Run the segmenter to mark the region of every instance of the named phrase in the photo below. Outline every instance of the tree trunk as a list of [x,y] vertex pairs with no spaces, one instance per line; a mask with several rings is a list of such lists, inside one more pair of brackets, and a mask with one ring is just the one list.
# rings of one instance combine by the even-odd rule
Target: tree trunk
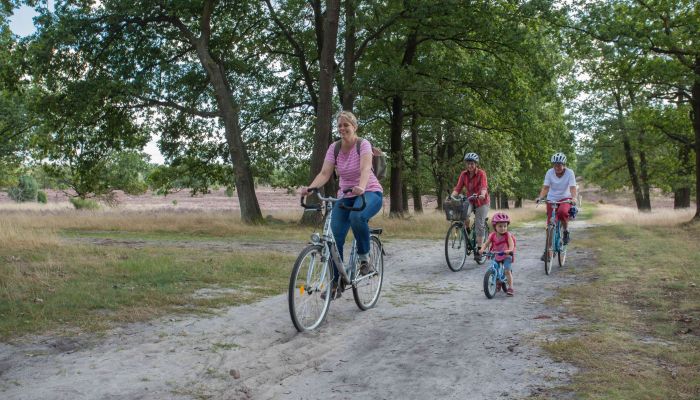
[[523,198],[519,196],[517,196],[514,204],[514,208],[522,208],[523,206]]
[[639,177],[634,159],[633,151],[624,119],[623,108],[619,93],[614,94],[617,107],[617,116],[621,138],[622,138],[624,153],[628,171],[633,189],[635,200],[638,210],[645,211],[645,204],[644,197],[642,193],[642,189],[639,181]]
[[390,133],[390,158],[391,162],[390,179],[390,217],[402,217],[405,210],[403,209],[402,186],[402,176],[403,144],[402,137],[403,115],[403,100],[401,95],[395,95],[392,100],[391,126]]
[[649,185],[648,172],[648,165],[644,149],[645,139],[645,131],[642,129],[639,133],[639,142],[640,148],[639,152],[640,164],[639,162],[640,170],[640,180],[643,203],[643,208],[640,210],[647,211],[651,211],[650,189]]
[[[327,0],[321,39],[319,44],[321,47],[319,64],[320,68],[318,102],[314,138],[314,144],[311,157],[309,180],[313,180],[322,168],[326,152],[332,141],[332,119],[333,109],[332,105],[333,93],[333,81],[335,65],[333,57],[336,49],[340,6],[340,0]],[[319,217],[318,213],[305,213],[300,223],[310,225],[316,225]],[[336,187],[335,183],[331,178],[324,188],[326,195],[333,193]]]
[[[412,113],[411,126],[412,151],[413,161],[413,170],[416,172],[420,171],[419,143],[417,124],[418,117],[416,112]],[[413,180],[412,193],[414,208],[414,213],[423,213],[422,202],[421,180],[417,173]]]
[[435,208],[439,210],[442,210],[442,202],[443,198],[445,195],[445,180],[440,178],[437,181],[437,185],[435,188]]
[[345,0],[345,38],[343,78],[342,90],[340,92],[342,108],[348,111],[353,111],[354,103],[356,95],[354,89],[354,81],[356,69],[355,51],[356,45],[356,9],[355,0]]
[[499,195],[500,209],[509,209],[509,202],[508,204],[509,199],[506,193],[500,192]]
[[218,109],[225,128],[225,135],[234,169],[234,179],[240,206],[241,220],[247,224],[255,224],[264,222],[254,188],[254,182],[246,147],[243,141],[239,123],[240,106],[234,102],[231,88],[226,77],[223,65],[212,57],[208,45],[207,38],[200,38],[194,42],[198,57],[207,74],[208,78],[214,89]]
[[689,187],[684,187],[682,188],[677,188],[674,192],[674,209],[681,209],[690,207],[691,195],[691,191]]
[[691,93],[692,116],[693,128],[695,135],[695,162],[696,172],[695,177],[696,189],[695,193],[696,197],[696,212],[693,218],[696,222],[700,221],[700,54],[695,59],[694,69],[695,79]]
[[[403,207],[402,184],[403,156],[403,143],[402,139],[403,127],[403,98],[401,93],[397,93],[392,99],[390,139],[390,157],[391,163],[390,186],[390,217],[402,217],[405,211]],[[418,44],[417,33],[413,32],[408,36],[404,54],[401,64],[404,67],[411,64],[415,56]]]
[[409,208],[408,207],[408,187],[404,181],[402,184],[402,196],[403,206],[404,212],[408,212]]

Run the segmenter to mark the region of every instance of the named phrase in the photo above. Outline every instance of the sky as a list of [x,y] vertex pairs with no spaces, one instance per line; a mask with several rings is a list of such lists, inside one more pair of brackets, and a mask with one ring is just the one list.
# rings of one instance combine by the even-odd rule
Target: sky
[[[10,30],[16,35],[21,37],[33,34],[35,30],[33,19],[37,14],[33,7],[23,6],[16,10],[10,18]],[[143,150],[151,156],[151,163],[164,164],[164,159],[159,150],[156,143],[157,138],[152,138],[152,139]],[[52,7],[52,2],[49,2],[49,6]]]

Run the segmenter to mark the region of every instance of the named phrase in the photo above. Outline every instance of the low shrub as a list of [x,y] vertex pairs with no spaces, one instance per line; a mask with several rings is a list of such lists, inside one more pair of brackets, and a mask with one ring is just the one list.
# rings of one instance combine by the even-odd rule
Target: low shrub
[[100,208],[99,204],[96,201],[88,199],[83,199],[79,197],[74,197],[70,199],[70,201],[73,205],[75,209],[96,210]]
[[38,191],[37,196],[37,200],[39,203],[46,204],[47,202],[47,194],[43,191]]
[[10,189],[8,192],[9,197],[14,200],[18,202],[37,201],[38,186],[37,181],[31,176],[25,176],[27,175],[19,177],[19,182],[17,186]]

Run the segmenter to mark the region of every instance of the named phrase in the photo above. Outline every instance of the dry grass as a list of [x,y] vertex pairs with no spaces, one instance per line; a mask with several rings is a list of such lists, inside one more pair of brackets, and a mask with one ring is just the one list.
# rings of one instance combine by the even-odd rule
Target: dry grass
[[621,225],[619,224],[638,226],[675,226],[691,220],[696,212],[693,208],[680,210],[668,209],[655,209],[650,212],[640,212],[635,208],[608,204],[596,206],[596,210],[591,222],[595,224],[608,225]]
[[[301,216],[300,212],[283,211],[272,213],[273,222],[257,226],[244,225],[236,213],[217,211],[213,212],[199,211],[179,212],[166,210],[152,211],[131,211],[120,209],[105,209],[94,211],[59,209],[51,211],[30,207],[6,214],[0,218],[0,223],[15,227],[13,231],[9,231],[3,236],[8,240],[14,241],[30,232],[55,232],[68,231],[109,233],[114,232],[134,234],[173,234],[191,236],[229,237],[248,240],[298,240],[305,239],[313,228],[298,225]],[[384,236],[391,238],[441,238],[449,225],[442,211],[428,210],[422,214],[413,214],[403,218],[391,218],[387,215],[379,214],[373,218],[370,225],[384,228]],[[544,211],[529,206],[525,208],[504,210],[510,215],[515,227],[525,222],[544,218]],[[26,233],[21,235],[15,231],[20,227]],[[0,234],[0,241],[4,237]]]
[[[623,224],[592,228],[590,239],[577,240],[576,246],[595,250],[595,261],[588,267],[569,271],[578,275],[580,284],[561,290],[557,302],[582,321],[576,328],[573,337],[545,344],[545,348],[558,360],[575,364],[581,371],[565,389],[576,393],[577,398],[596,399],[697,399],[700,394],[700,376],[696,367],[700,364],[700,282],[694,273],[700,253],[700,224],[672,226],[670,221],[651,215],[642,215],[639,219]],[[685,222],[684,213],[660,213],[668,219],[675,217]]]
[[30,226],[24,225],[15,221],[4,218],[0,218],[0,248],[29,249],[47,246],[55,246],[58,242],[58,238],[54,229],[37,226]]

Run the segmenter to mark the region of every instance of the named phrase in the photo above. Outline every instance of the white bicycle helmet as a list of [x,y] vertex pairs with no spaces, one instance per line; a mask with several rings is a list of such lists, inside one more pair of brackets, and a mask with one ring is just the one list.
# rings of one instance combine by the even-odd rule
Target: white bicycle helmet
[[551,158],[551,163],[557,163],[566,164],[567,158],[565,154],[561,153],[555,153]]
[[464,161],[472,161],[477,163],[479,162],[479,158],[478,154],[469,152],[471,153],[467,153],[464,158]]

